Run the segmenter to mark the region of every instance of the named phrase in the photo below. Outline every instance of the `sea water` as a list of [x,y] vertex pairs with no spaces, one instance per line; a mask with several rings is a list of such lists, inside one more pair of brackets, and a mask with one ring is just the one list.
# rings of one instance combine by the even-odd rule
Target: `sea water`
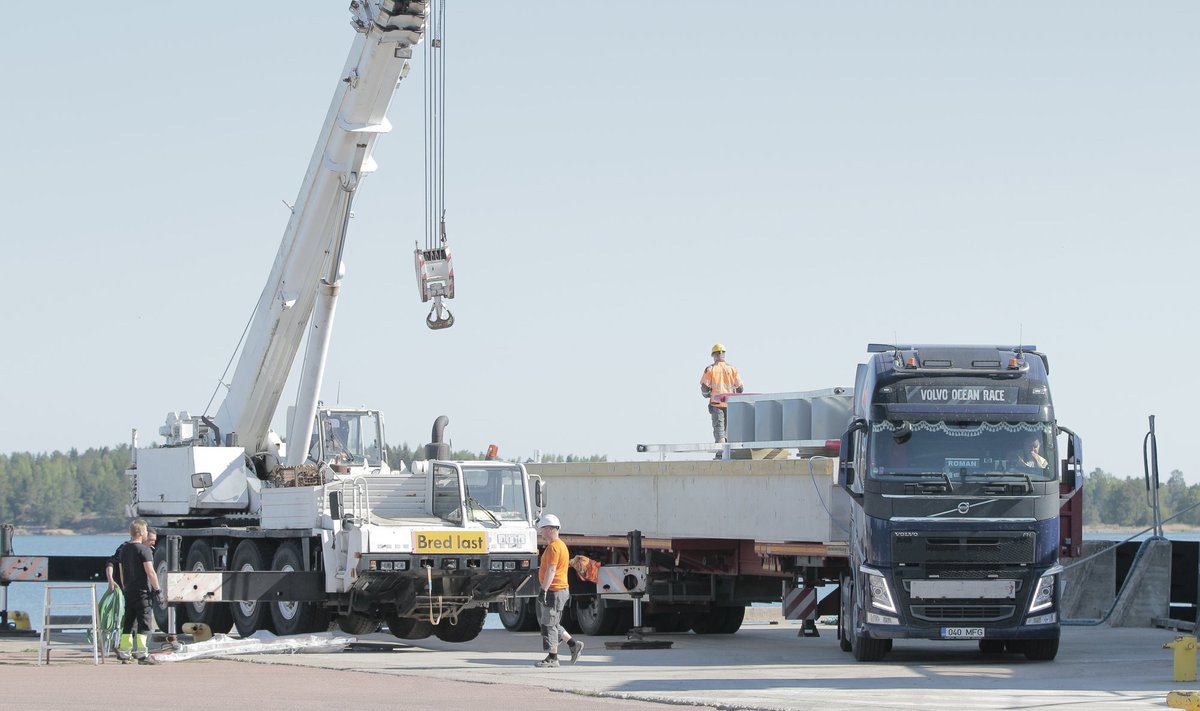
[[[114,534],[110,535],[17,535],[13,537],[12,548],[14,555],[23,557],[38,556],[111,556],[120,544],[128,539],[128,535]],[[0,609],[5,609],[4,591],[7,590],[7,610],[28,612],[33,629],[41,629],[43,622],[43,607],[46,583],[32,582],[13,582],[6,588],[0,586]],[[97,601],[107,589],[107,582],[102,576],[96,588]],[[73,602],[79,599],[73,594],[69,601]]]

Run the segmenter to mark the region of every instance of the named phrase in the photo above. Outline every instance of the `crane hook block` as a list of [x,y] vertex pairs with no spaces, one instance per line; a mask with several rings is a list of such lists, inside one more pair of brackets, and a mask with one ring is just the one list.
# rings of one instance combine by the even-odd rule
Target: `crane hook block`
[[451,253],[443,240],[441,247],[430,249],[416,248],[414,255],[419,294],[423,302],[428,302],[432,298],[439,297],[454,298],[454,275]]
[[452,314],[442,303],[443,299],[450,299],[454,297],[454,274],[451,253],[443,237],[440,247],[429,249],[421,249],[419,245],[414,251],[415,267],[419,294],[423,303],[433,300],[434,304],[427,319],[427,325],[432,329],[450,328],[454,321]]

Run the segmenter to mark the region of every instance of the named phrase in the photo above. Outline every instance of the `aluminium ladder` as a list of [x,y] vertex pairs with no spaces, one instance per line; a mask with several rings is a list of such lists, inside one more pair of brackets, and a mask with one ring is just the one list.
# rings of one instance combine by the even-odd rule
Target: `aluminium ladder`
[[[93,658],[93,663],[98,665],[103,661],[99,651],[100,643],[95,586],[90,584],[46,584],[44,596],[44,616],[37,665],[48,664],[51,648],[72,648],[91,650]],[[66,632],[73,631],[79,633],[88,632],[88,642],[66,641],[56,641],[52,639],[52,631]],[[54,609],[75,611],[82,614],[56,616],[51,613]],[[79,593],[86,591],[86,599]],[[58,601],[53,600],[58,592]]]

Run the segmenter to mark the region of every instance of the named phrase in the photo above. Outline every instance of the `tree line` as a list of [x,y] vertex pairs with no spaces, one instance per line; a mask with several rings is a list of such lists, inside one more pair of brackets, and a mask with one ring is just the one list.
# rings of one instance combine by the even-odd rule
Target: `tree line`
[[[27,453],[0,454],[0,522],[35,528],[70,528],[82,531],[120,532],[127,523],[126,507],[131,499],[130,483],[124,474],[130,462],[130,446],[122,445],[117,447],[35,454]],[[1097,468],[1085,477],[1083,523],[1088,528],[1101,528],[1105,526],[1148,527],[1153,520],[1144,478],[1121,478]],[[1181,471],[1173,470],[1158,492],[1163,519],[1185,512],[1170,522],[1200,527],[1200,484],[1187,484]],[[407,466],[425,458],[424,447],[413,448],[406,444],[388,448],[388,461],[394,466],[401,461]],[[548,455],[541,457],[544,462],[589,462],[606,461],[606,456]],[[465,461],[484,459],[484,454],[458,449],[451,454],[451,459]]]
[[[65,452],[0,454],[0,522],[28,528],[67,528],[85,532],[122,532],[128,523],[126,507],[132,501],[131,483],[124,475],[131,461],[130,445],[125,444],[114,448],[91,448],[81,453],[76,448]],[[394,468],[399,461],[410,467],[412,462],[425,459],[424,447],[410,448],[407,442],[398,447],[388,447],[388,460]],[[605,461],[606,457],[595,455],[589,457],[552,455],[542,456],[542,462]],[[483,459],[485,454],[459,449],[451,454],[452,460],[467,461]]]
[[[1096,528],[1115,526],[1144,528],[1153,525],[1153,513],[1149,502],[1150,494],[1144,477],[1129,477],[1121,478],[1097,468],[1086,476],[1083,497],[1083,523],[1085,527]],[[1181,514],[1168,523],[1200,527],[1200,484],[1187,485],[1181,470],[1173,470],[1165,482],[1159,482],[1158,495],[1161,518],[1166,519]]]

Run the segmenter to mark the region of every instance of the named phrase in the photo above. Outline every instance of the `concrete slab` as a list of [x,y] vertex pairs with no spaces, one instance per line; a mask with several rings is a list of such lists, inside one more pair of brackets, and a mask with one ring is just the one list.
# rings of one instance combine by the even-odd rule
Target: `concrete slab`
[[[438,679],[531,686],[570,691],[583,696],[713,706],[724,709],[811,709],[845,711],[864,709],[1000,709],[1054,707],[1129,709],[1162,709],[1168,691],[1200,689],[1200,683],[1172,683],[1172,652],[1161,647],[1177,633],[1160,629],[1092,627],[1067,627],[1056,662],[1031,662],[1018,655],[980,653],[975,642],[898,641],[884,663],[858,663],[839,649],[833,627],[821,627],[821,638],[798,638],[799,623],[778,625],[748,625],[733,636],[682,634],[656,636],[676,642],[671,650],[605,650],[602,638],[582,638],[588,643],[578,665],[543,671],[531,665],[542,656],[538,634],[487,630],[471,644],[453,645],[429,638],[390,653],[257,657],[254,661],[272,664],[295,664],[413,674]],[[385,641],[387,634],[368,637]]]

